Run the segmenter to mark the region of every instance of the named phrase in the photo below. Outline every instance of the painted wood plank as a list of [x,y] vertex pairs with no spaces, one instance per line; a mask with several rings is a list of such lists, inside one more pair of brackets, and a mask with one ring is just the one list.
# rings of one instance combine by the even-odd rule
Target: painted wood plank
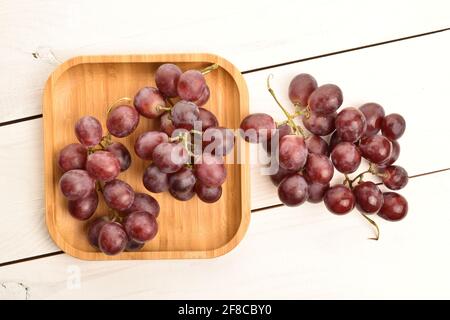
[[414,178],[402,192],[409,200],[410,210],[407,217],[401,222],[392,223],[374,217],[381,227],[381,237],[378,242],[365,239],[373,234],[371,228],[359,214],[353,212],[345,216],[336,216],[328,213],[322,205],[307,204],[299,208],[278,208],[255,213],[247,235],[240,245],[227,255],[211,260],[155,261],[86,262],[64,255],[17,264],[0,268],[0,298],[23,298],[27,295],[29,299],[52,298],[97,298],[194,299],[198,298],[227,299],[322,298],[326,299],[341,298],[358,299],[371,298],[380,299],[409,298],[450,298],[450,279],[447,275],[450,267],[450,261],[444,253],[450,244],[446,229],[450,221],[450,203],[446,200],[450,182],[450,172]]
[[381,0],[376,3],[350,0],[337,2],[328,0],[310,1],[276,1],[241,2],[227,1],[214,6],[208,0],[192,1],[149,2],[142,0],[131,0],[124,3],[114,3],[104,0],[72,2],[68,4],[55,0],[36,1],[20,0],[3,0],[0,5],[0,69],[2,73],[0,80],[0,122],[29,116],[41,113],[41,98],[45,80],[58,63],[77,55],[92,54],[154,53],[177,52],[212,52],[224,56],[243,70],[251,69],[350,48],[445,28],[449,26],[449,4],[446,0],[427,1],[397,1]]
[[[404,114],[409,125],[405,136],[401,138],[402,154],[398,162],[406,168],[411,175],[449,167],[450,151],[442,147],[449,138],[446,126],[450,110],[442,101],[446,101],[446,85],[450,67],[446,61],[450,53],[450,49],[446,44],[450,39],[450,32],[334,56],[245,75],[249,89],[252,112],[261,111],[282,117],[265,88],[265,78],[270,73],[274,74],[273,86],[287,105],[286,89],[291,78],[298,72],[309,72],[317,76],[319,82],[334,82],[340,85],[344,91],[345,105],[359,104],[371,99],[385,105],[388,112],[393,111]],[[0,136],[5,137],[0,142],[0,148],[5,151],[0,158],[3,181],[1,185],[0,201],[6,204],[8,214],[0,228],[0,262],[8,261],[51,252],[57,250],[49,238],[44,223],[42,165],[42,119],[37,119],[0,128]],[[256,209],[280,203],[275,188],[268,177],[260,175],[259,166],[252,166],[251,181],[251,208]],[[435,110],[430,114],[437,114],[432,118],[427,118],[425,106],[430,106]],[[341,180],[341,176],[336,173],[335,181]],[[258,160],[252,157],[253,163]]]

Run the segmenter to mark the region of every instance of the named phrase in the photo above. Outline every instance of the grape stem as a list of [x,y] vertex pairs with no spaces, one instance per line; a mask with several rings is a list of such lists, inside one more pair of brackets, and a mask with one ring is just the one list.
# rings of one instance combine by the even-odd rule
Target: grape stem
[[159,112],[160,111],[169,111],[171,110],[173,106],[173,104],[171,104],[172,107],[168,107],[159,105],[156,106],[156,110]]
[[170,98],[166,98],[166,102],[172,107],[174,106],[174,104]]
[[380,230],[376,222],[368,217],[364,214],[360,212],[360,213],[375,229],[375,237],[369,238],[367,239],[372,240],[379,240],[380,234]]
[[205,75],[209,73],[214,70],[218,69],[219,65],[216,63],[213,64],[205,68],[200,71],[203,75]]
[[282,105],[276,96],[273,90],[270,85],[270,81],[273,76],[273,74],[269,74],[267,78],[267,88],[269,92],[270,93],[277,104],[283,112],[287,118],[287,122],[289,125],[297,135],[301,135],[305,138],[305,135],[302,128],[297,126],[294,122],[293,119],[293,115],[289,114],[288,112]]

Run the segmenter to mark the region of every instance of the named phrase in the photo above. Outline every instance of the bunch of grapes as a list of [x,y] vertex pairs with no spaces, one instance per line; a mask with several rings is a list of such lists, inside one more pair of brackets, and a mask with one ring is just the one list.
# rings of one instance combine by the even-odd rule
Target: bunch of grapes
[[[390,221],[398,221],[405,217],[409,205],[403,196],[395,192],[382,192],[379,185],[371,181],[364,181],[364,175],[371,174],[380,177],[384,186],[391,190],[399,190],[406,186],[409,176],[403,167],[394,165],[400,154],[400,146],[397,140],[403,135],[406,125],[403,116],[394,113],[386,115],[382,106],[376,103],[367,103],[357,108],[349,107],[338,110],[344,101],[341,89],[333,84],[317,85],[316,81],[311,75],[302,73],[294,77],[289,86],[289,97],[296,111],[291,114],[282,106],[270,86],[270,75],[267,80],[268,90],[288,119],[277,124],[270,115],[262,113],[250,114],[241,123],[241,129],[246,140],[252,143],[261,143],[276,162],[278,171],[271,176],[271,180],[278,188],[278,195],[282,203],[288,206],[298,206],[307,201],[314,203],[324,202],[327,209],[334,214],[343,215],[349,213],[356,206],[359,211],[376,229],[376,240],[380,236],[377,224],[366,215],[376,213],[381,217]],[[369,168],[352,179],[348,176],[357,171],[363,158],[369,162]],[[330,185],[335,169],[346,176],[341,184]],[[303,127],[293,121],[297,119],[302,121]]]
[[230,130],[220,126],[214,114],[203,107],[209,99],[210,91],[203,75],[219,67],[215,64],[200,71],[190,70],[183,73],[175,64],[163,64],[158,69],[155,76],[156,87],[145,87],[139,90],[134,99],[133,107],[129,98],[121,98],[108,109],[106,122],[107,134],[103,135],[102,125],[99,120],[91,116],[85,116],[79,119],[75,126],[75,133],[80,143],[69,144],[60,151],[57,162],[63,173],[59,183],[62,194],[67,198],[69,213],[78,220],[88,220],[94,215],[99,203],[98,191],[102,194],[105,202],[109,209],[109,214],[98,217],[89,223],[87,234],[89,244],[108,255],[116,255],[123,251],[138,251],[157,235],[158,229],[157,218],[161,209],[157,200],[148,194],[135,192],[129,184],[117,177],[131,166],[131,156],[126,146],[119,142],[112,141],[112,137],[121,138],[128,137],[137,127],[141,116],[150,119],[160,119],[161,130],[144,132],[135,140],[134,151],[138,157],[151,162],[143,174],[143,184],[148,191],[156,193],[168,190],[173,197],[182,201],[187,201],[197,194],[202,201],[209,203],[217,202],[222,194],[222,185],[226,179],[224,156],[232,151],[234,144],[234,133]]

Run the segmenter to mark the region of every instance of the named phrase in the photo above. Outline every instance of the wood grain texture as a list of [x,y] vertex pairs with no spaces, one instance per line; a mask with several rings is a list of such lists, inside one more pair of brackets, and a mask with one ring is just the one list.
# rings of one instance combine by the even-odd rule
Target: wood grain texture
[[41,99],[45,81],[57,64],[78,55],[106,54],[122,54],[178,52],[213,52],[228,58],[241,70],[246,70],[412,35],[449,27],[449,4],[448,0],[419,1],[400,1],[380,0],[375,2],[350,0],[338,1],[327,0],[309,1],[270,0],[252,1],[223,1],[218,5],[205,0],[159,2],[140,0],[130,0],[125,3],[102,0],[85,0],[66,2],[55,0],[32,1],[28,0],[1,0],[0,5],[0,64],[0,122],[37,114],[41,112]]
[[[220,68],[206,75],[207,82],[211,90],[211,95],[206,107],[216,115],[221,125],[230,128],[238,128],[242,118],[248,114],[248,94],[246,85],[239,71],[229,62],[218,56],[210,54],[165,54],[160,55],[106,56],[86,56],[74,58],[66,62],[56,69],[47,82],[44,97],[44,141],[46,212],[47,225],[52,238],[63,251],[78,258],[92,260],[142,259],[209,258],[225,254],[237,245],[242,239],[248,226],[250,217],[250,187],[248,161],[244,160],[242,165],[227,164],[227,181],[222,185],[223,191],[221,199],[213,204],[206,204],[196,197],[185,202],[175,200],[169,193],[154,194],[161,207],[161,213],[158,218],[159,230],[158,235],[139,252],[124,252],[116,256],[106,256],[90,246],[86,237],[79,237],[85,232],[87,224],[75,220],[68,214],[67,203],[60,191],[58,182],[61,176],[61,172],[56,163],[55,159],[59,151],[66,145],[76,141],[73,128],[77,120],[84,115],[92,115],[105,124],[108,107],[122,97],[132,97],[143,86],[154,86],[154,72],[164,62],[177,63],[182,70],[201,69],[214,63],[218,64]],[[138,192],[146,192],[142,182],[142,174],[149,163],[137,158],[133,152],[132,159],[133,166],[119,177],[130,184]],[[121,141],[129,150],[133,150],[134,142],[141,133],[151,130],[159,130],[159,121],[141,118],[138,128],[128,137],[114,140]],[[95,214],[104,216],[108,210],[102,201]]]
[[[449,32],[334,56],[245,75],[244,76],[249,88],[251,112],[268,112],[278,119],[282,119],[282,115],[266,90],[265,79],[270,72],[274,74],[273,85],[281,100],[288,106],[287,92],[286,88],[291,78],[298,72],[309,72],[315,75],[320,83],[333,82],[343,87],[345,104],[358,104],[370,99],[383,104],[388,112],[399,112],[407,117],[407,131],[401,139],[402,151],[398,161],[413,175],[450,167],[450,150],[443,147],[448,139],[447,120],[450,116],[450,108],[445,104],[449,70],[448,58],[450,54],[448,46],[450,32]],[[2,168],[2,189],[7,191],[0,193],[0,202],[6,204],[6,211],[15,213],[6,215],[1,227],[0,240],[0,263],[46,253],[58,250],[49,237],[42,218],[45,214],[44,205],[42,133],[42,119],[38,119],[0,128],[0,148],[8,151],[0,156],[0,168]],[[251,146],[251,178],[251,208],[255,209],[280,204],[275,188],[268,177],[261,175],[253,147]],[[433,118],[423,116],[431,109]],[[412,72],[411,65],[415,66]]]
[[449,258],[445,253],[450,243],[447,229],[450,222],[450,202],[446,200],[450,186],[450,172],[413,179],[402,192],[409,199],[410,209],[407,217],[400,222],[387,222],[374,216],[381,228],[381,239],[377,242],[366,239],[373,234],[371,228],[360,215],[354,212],[344,216],[336,216],[324,211],[322,205],[307,204],[297,208],[282,207],[253,214],[247,235],[237,248],[226,255],[212,260],[88,262],[62,255],[0,268],[0,278],[8,287],[20,289],[20,297],[16,290],[6,291],[2,297],[25,298],[24,287],[29,289],[29,298],[91,299],[95,298],[112,299],[310,299],[400,299],[445,299],[450,297]]

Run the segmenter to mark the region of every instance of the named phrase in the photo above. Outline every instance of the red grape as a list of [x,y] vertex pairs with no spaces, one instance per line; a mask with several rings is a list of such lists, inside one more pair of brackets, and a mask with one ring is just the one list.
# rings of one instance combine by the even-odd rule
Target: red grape
[[288,170],[281,167],[278,167],[278,171],[274,174],[270,176],[271,180],[275,186],[278,186],[281,182],[282,180],[288,176],[292,175],[296,173],[295,171]]
[[364,133],[366,129],[366,120],[363,113],[359,110],[353,107],[349,107],[340,111],[336,118],[335,122],[336,130],[338,134],[342,141],[355,142],[361,138]]
[[297,171],[304,167],[307,159],[308,151],[305,143],[303,137],[295,135],[287,135],[281,138],[279,146],[279,162],[280,166],[288,170]]
[[143,183],[145,188],[151,192],[158,193],[166,191],[169,187],[168,178],[168,174],[161,172],[157,166],[153,164],[150,164],[145,171],[143,177]]
[[392,145],[390,141],[386,137],[377,135],[361,139],[359,146],[359,148],[363,157],[369,161],[376,164],[380,164],[385,162],[389,159],[391,155]]
[[169,175],[169,188],[174,191],[178,192],[182,192],[187,191],[191,189],[195,186],[196,180],[196,178],[194,174],[192,169],[187,167],[183,167],[183,168],[176,172]]
[[228,154],[233,150],[234,144],[234,133],[229,129],[222,127],[214,127],[206,129],[202,137],[203,141],[204,152],[208,152],[220,156],[224,156]]
[[183,100],[190,101],[194,101],[200,99],[203,93],[206,83],[205,79],[203,75],[200,71],[196,70],[188,70],[180,75],[177,86],[177,90],[179,97]]
[[361,156],[360,152],[357,147],[353,144],[348,142],[342,142],[335,146],[335,147],[331,154],[331,159],[336,169],[342,173],[347,174],[352,173],[356,171],[360,165],[361,161]]
[[216,156],[206,153],[204,153],[200,160],[194,164],[194,172],[199,182],[209,187],[218,187],[224,183],[226,178],[227,172],[225,166],[221,157]]
[[209,203],[213,203],[219,200],[222,194],[222,188],[221,186],[215,187],[208,187],[198,182],[195,186],[195,191],[200,199],[204,202]]
[[329,183],[322,185],[324,184],[314,183],[309,183],[308,186],[308,199],[307,201],[311,203],[318,203],[322,201],[326,191],[328,190],[330,186]]
[[98,242],[99,234],[101,229],[105,224],[109,222],[107,218],[105,217],[99,217],[95,219],[88,225],[88,241],[90,245],[96,248],[100,247],[99,246]]
[[194,101],[193,102],[198,106],[202,106],[206,104],[209,99],[210,95],[210,90],[208,86],[206,84],[200,97],[200,98]]
[[388,166],[384,171],[384,173],[383,182],[386,187],[392,190],[399,190],[403,188],[407,185],[408,181],[409,180],[407,171],[402,167],[400,166]]
[[299,174],[295,174],[285,178],[278,186],[278,195],[282,203],[283,203],[287,206],[298,206],[302,204],[307,200],[308,196],[308,185],[305,179]]
[[147,212],[152,215],[156,218],[158,217],[160,211],[160,207],[159,204],[156,199],[149,195],[144,193],[135,193],[135,195],[133,203],[130,208],[126,209],[123,213],[129,214],[136,211],[143,211]]
[[329,211],[335,214],[341,215],[349,213],[353,209],[355,205],[355,198],[351,190],[347,187],[341,184],[339,184],[332,187],[327,190],[324,197],[324,201],[325,205]]
[[408,211],[408,203],[406,199],[398,193],[394,192],[387,192],[383,194],[384,201],[383,205],[378,213],[379,216],[389,221],[398,221],[404,218]]
[[125,218],[124,225],[125,230],[127,234],[130,239],[139,242],[143,242],[151,240],[156,236],[158,229],[158,225],[155,217],[147,212],[143,211],[137,211],[131,213]]
[[256,113],[246,116],[242,121],[240,127],[243,132],[243,136],[245,140],[251,143],[258,143],[263,141],[270,140],[273,133],[276,128],[275,122],[271,116],[267,114],[261,113]]
[[120,211],[124,211],[131,207],[134,201],[135,196],[134,191],[131,186],[127,183],[118,179],[116,179],[107,183],[106,183],[103,189],[103,194],[105,201],[109,208],[114,209]]
[[333,84],[326,84],[319,87],[310,95],[309,100],[309,107],[313,113],[325,115],[330,114],[334,112],[342,105],[343,99],[343,95],[341,89],[337,86]]
[[366,121],[367,127],[366,125],[366,130],[363,135],[363,137],[367,137],[372,136],[376,134],[380,131],[383,119],[385,115],[385,111],[384,111],[383,107],[376,103],[367,103],[359,107],[359,110],[364,114]]
[[171,116],[173,124],[177,128],[182,128],[188,130],[192,130],[194,127],[194,123],[199,120],[199,107],[192,102],[182,100],[182,101],[177,102],[174,106],[171,111]]
[[307,129],[312,133],[316,135],[323,136],[329,135],[331,133],[335,130],[335,120],[338,113],[334,112],[329,114],[323,115],[316,114],[311,112],[308,117],[303,115],[302,121],[306,129]]
[[131,156],[128,150],[122,143],[118,142],[114,142],[112,143],[106,147],[106,151],[108,151],[112,153],[118,160],[120,165],[120,171],[124,171],[128,169],[130,167],[131,163]]
[[266,150],[269,154],[273,151],[272,148],[273,143],[277,132],[278,134],[278,140],[274,147],[275,151],[279,146],[279,143],[280,139],[286,135],[290,135],[294,132],[292,132],[292,128],[287,124],[282,124],[278,126],[277,127],[276,132],[271,138],[270,140],[262,141],[262,145]]
[[64,172],[75,169],[85,169],[87,157],[87,149],[83,145],[76,143],[72,143],[63,148],[60,152],[58,156],[58,165],[62,170]]
[[172,196],[176,199],[182,201],[187,201],[194,197],[195,195],[194,187],[185,191],[179,192],[181,191],[172,190],[174,189],[169,188],[169,191]]
[[109,222],[102,226],[100,230],[98,238],[98,242],[100,250],[107,255],[115,255],[123,251],[127,245],[128,239],[127,235],[122,225],[116,222]]
[[145,245],[145,242],[140,242],[132,240],[129,240],[127,243],[125,250],[125,251],[129,252],[133,252],[141,250]]
[[170,137],[175,129],[175,127],[172,120],[169,112],[165,112],[160,118],[160,130],[165,133]]
[[61,191],[65,197],[69,200],[77,200],[83,198],[87,196],[95,190],[95,181],[89,175],[85,170],[75,169],[65,172],[61,177],[59,182]]
[[156,88],[152,87],[144,87],[138,91],[134,98],[134,105],[137,111],[143,116],[150,119],[154,119],[162,115],[165,111],[162,107],[166,107],[166,102],[164,98],[160,92]]
[[164,143],[169,141],[169,137],[166,133],[158,131],[149,131],[141,134],[135,141],[134,148],[136,155],[141,158],[145,160],[152,160],[152,155],[154,150],[159,144]]
[[305,143],[309,153],[318,154],[322,154],[326,156],[328,156],[329,155],[328,148],[329,147],[326,141],[320,137],[316,135],[310,135],[305,139]]
[[383,120],[381,129],[384,136],[391,140],[396,140],[400,138],[403,134],[406,128],[406,124],[405,120],[401,115],[394,113],[393,114],[387,115]]
[[311,94],[317,87],[317,83],[315,79],[310,75],[305,73],[301,73],[294,77],[290,83],[288,91],[289,95],[289,98],[293,104],[297,104],[304,107],[308,106],[308,100]]
[[199,108],[199,116],[198,121],[201,121],[202,131],[204,131],[211,127],[216,127],[219,125],[216,117],[213,113],[208,110],[204,108]]
[[98,196],[96,190],[91,193],[83,198],[75,200],[68,200],[68,209],[70,214],[75,218],[79,220],[88,220],[95,212],[97,208],[98,204]]
[[97,151],[94,153],[89,155],[87,159],[86,168],[87,171],[91,177],[97,180],[104,181],[110,181],[114,179],[119,175],[120,171],[120,163],[118,159],[112,152],[106,151]]
[[380,210],[383,203],[383,195],[381,191],[376,184],[370,181],[360,182],[353,190],[356,202],[356,206],[359,211],[363,213],[371,214],[376,213]]
[[392,149],[390,157],[385,161],[379,164],[378,165],[377,167],[382,170],[391,165],[399,158],[400,152],[400,147],[399,143],[395,140],[390,141],[393,148]]
[[304,169],[303,174],[305,179],[310,183],[318,183],[323,185],[328,184],[331,180],[333,176],[334,172],[334,168],[332,163],[328,157],[324,155],[314,154],[309,154]]
[[136,109],[130,106],[126,105],[120,105],[111,110],[108,114],[107,119],[106,125],[109,131],[113,136],[121,138],[129,135],[135,130],[138,125],[139,121],[139,114]]
[[155,82],[160,92],[166,97],[171,98],[178,96],[177,87],[179,78],[182,73],[181,69],[177,66],[173,64],[166,63],[158,67],[155,73]]
[[331,135],[331,137],[329,143],[329,147],[328,149],[330,154],[333,150],[334,150],[335,146],[342,142],[341,138],[339,136],[336,131]]
[[91,147],[97,145],[101,141],[102,137],[102,127],[99,121],[95,118],[91,116],[84,116],[78,120],[75,126],[75,132],[76,136],[80,143],[87,147]]
[[166,142],[158,145],[154,150],[152,156],[154,163],[159,169],[161,172],[168,173],[172,173],[177,171],[181,169],[189,160],[189,156],[187,151],[182,144],[178,143],[170,143]]

